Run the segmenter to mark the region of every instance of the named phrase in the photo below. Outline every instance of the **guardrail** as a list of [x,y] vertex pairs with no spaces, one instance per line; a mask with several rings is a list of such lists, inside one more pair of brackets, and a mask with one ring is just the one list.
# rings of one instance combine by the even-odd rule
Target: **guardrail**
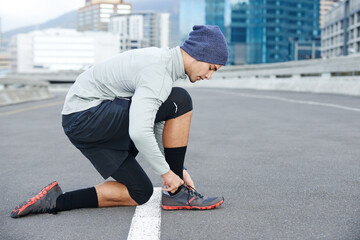
[[349,95],[360,96],[360,55],[350,55],[350,56],[327,59],[306,60],[281,63],[234,66],[226,66],[222,68],[214,74],[211,81],[203,81],[200,85],[210,87],[235,88],[241,88],[265,90],[278,90],[306,92],[327,93],[342,94]]
[[306,60],[267,64],[246,65],[236,66],[226,66],[219,70],[219,75],[223,78],[247,78],[251,77],[258,78],[281,78],[304,77],[326,77],[349,76],[360,76],[360,55],[349,55],[351,56],[340,57],[329,59],[322,59]]
[[47,99],[53,97],[49,90],[50,84],[46,81],[34,79],[30,80],[22,78],[9,77],[5,78],[0,78],[0,106],[18,103],[22,102],[40,100]]

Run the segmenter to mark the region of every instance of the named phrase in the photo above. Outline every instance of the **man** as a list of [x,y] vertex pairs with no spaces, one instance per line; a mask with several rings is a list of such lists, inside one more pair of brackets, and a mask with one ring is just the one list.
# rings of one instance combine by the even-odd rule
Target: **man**
[[223,197],[206,198],[197,192],[190,176],[184,167],[184,160],[188,141],[192,111],[192,103],[190,95],[184,89],[171,87],[176,80],[188,77],[191,82],[210,78],[213,73],[226,63],[228,56],[228,49],[225,38],[217,26],[195,26],[182,46],[170,49],[148,48],[124,52],[87,70],[79,76],[67,94],[62,112],[63,118],[62,124],[65,132],[69,139],[90,161],[102,176],[106,179],[111,176],[115,181],[107,181],[94,187],[63,193],[57,182],[50,183],[36,196],[21,204],[12,211],[11,217],[16,218],[32,213],[47,212],[51,213],[80,208],[90,208],[116,206],[134,206],[146,203],[152,195],[153,187],[147,175],[135,159],[139,150],[156,173],[162,177],[163,183],[162,207],[166,210],[187,209],[211,209],[223,204]]

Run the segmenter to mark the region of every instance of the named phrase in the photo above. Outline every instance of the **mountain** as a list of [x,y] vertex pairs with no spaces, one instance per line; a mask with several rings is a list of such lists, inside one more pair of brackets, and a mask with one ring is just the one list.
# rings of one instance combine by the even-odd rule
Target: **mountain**
[[25,33],[30,32],[36,30],[40,30],[50,28],[76,28],[77,24],[77,11],[72,11],[58,17],[41,24],[18,28],[10,31],[4,32],[3,35],[4,38],[11,38],[11,36],[21,33]]
[[[150,1],[146,0],[125,0],[124,3],[131,3],[133,7],[133,11],[141,11],[150,10],[158,12],[170,12],[170,30],[171,34],[170,39],[171,42],[170,45],[178,45],[178,37],[179,21],[178,23],[179,15],[178,11],[179,7],[179,0],[171,0],[173,1],[165,0],[154,0]],[[66,13],[56,18],[41,24],[18,28],[10,31],[4,32],[2,36],[4,39],[8,39],[12,36],[21,33],[25,33],[30,32],[36,30],[40,30],[48,28],[71,28],[75,29],[77,24],[77,10]],[[5,44],[6,40],[2,43]]]

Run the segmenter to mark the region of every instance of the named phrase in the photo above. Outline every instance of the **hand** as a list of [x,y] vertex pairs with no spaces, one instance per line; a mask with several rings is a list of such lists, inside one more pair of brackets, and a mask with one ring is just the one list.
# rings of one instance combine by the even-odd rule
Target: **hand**
[[186,185],[190,186],[195,189],[195,186],[193,181],[190,175],[187,170],[183,170],[183,179]]
[[168,172],[162,175],[161,176],[163,180],[163,186],[167,187],[166,188],[162,188],[163,191],[168,191],[172,193],[174,193],[184,182],[180,177],[173,172],[174,171],[169,170]]

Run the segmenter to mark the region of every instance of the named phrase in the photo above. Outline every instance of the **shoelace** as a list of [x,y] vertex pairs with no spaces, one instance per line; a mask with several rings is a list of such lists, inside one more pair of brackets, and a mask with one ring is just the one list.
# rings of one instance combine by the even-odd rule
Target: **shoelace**
[[186,189],[187,189],[189,194],[188,195],[188,201],[189,201],[191,194],[192,196],[196,195],[194,196],[201,198],[205,197],[203,196],[198,192],[197,191],[197,190],[192,187],[188,185],[185,185]]

